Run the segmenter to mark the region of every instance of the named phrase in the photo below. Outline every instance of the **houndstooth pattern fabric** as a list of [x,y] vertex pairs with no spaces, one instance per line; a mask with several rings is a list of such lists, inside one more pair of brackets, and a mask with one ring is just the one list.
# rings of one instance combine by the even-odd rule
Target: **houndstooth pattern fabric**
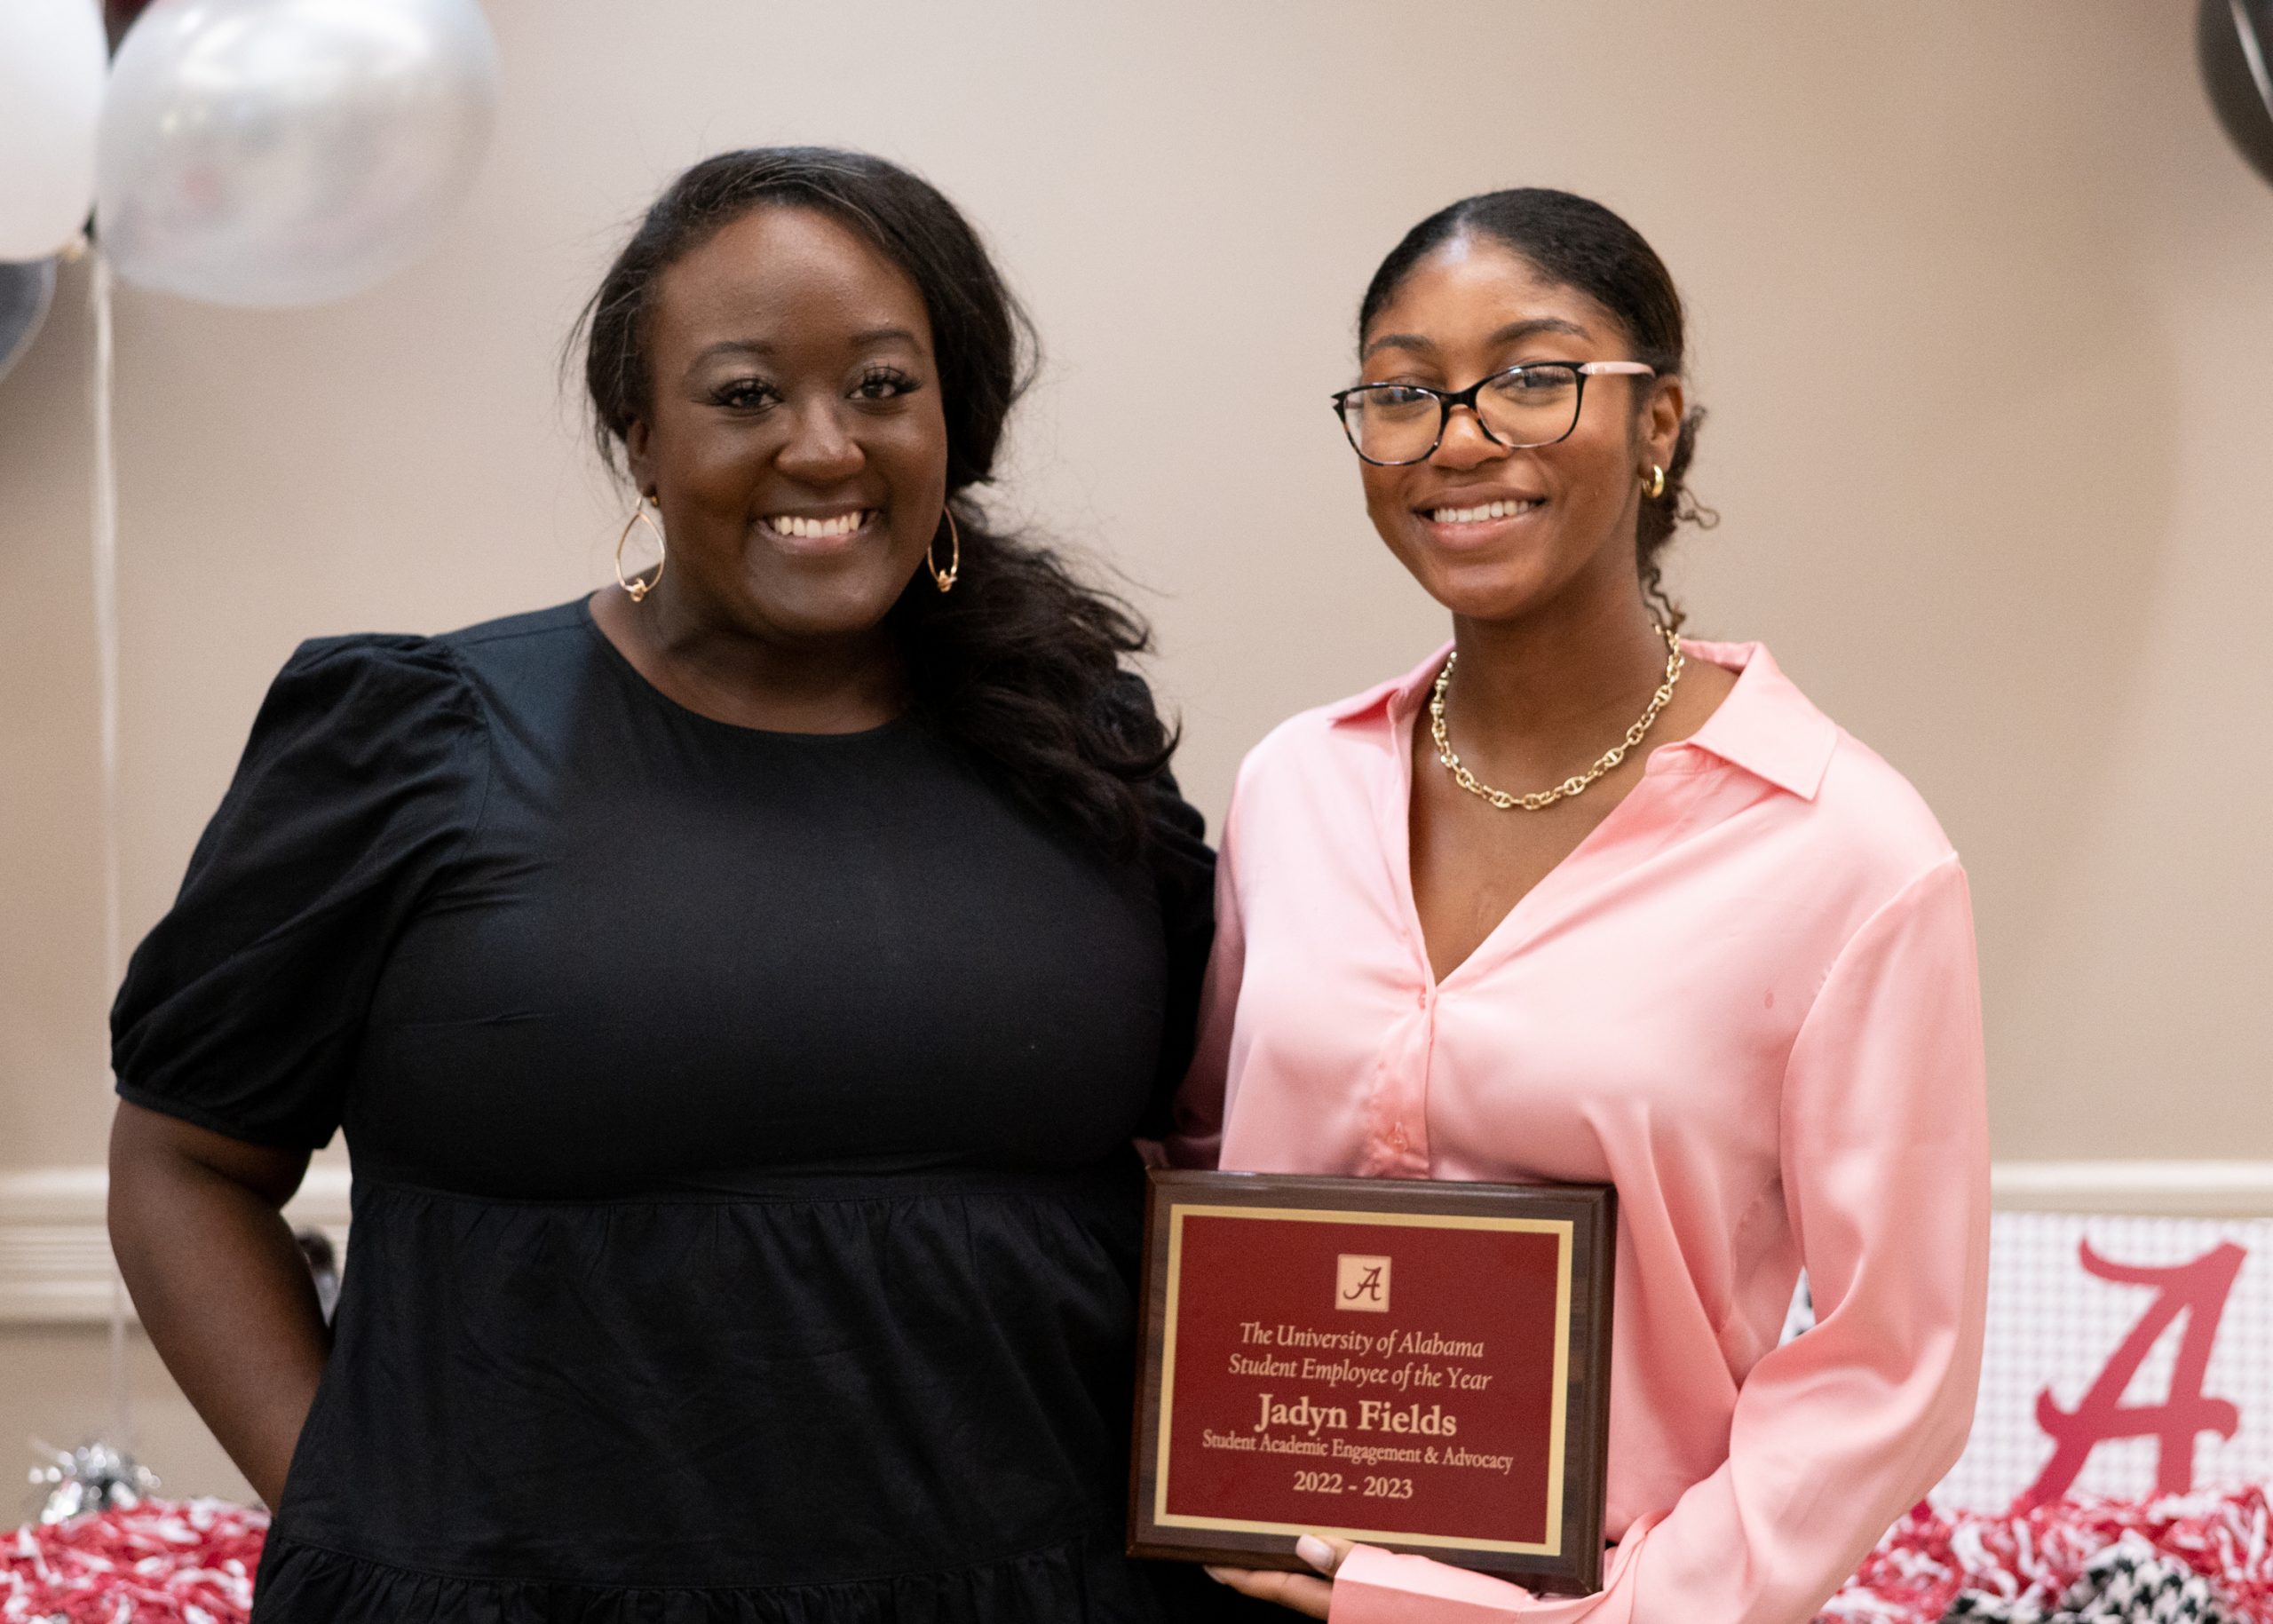
[[1981,1620],[1984,1624],[2235,1624],[2230,1614],[2219,1605],[2205,1579],[2181,1562],[2163,1556],[2136,1533],[2129,1533],[2093,1559],[2051,1612],[2028,1600],[2012,1600],[1976,1591],[1961,1592],[1943,1616],[1943,1624],[1957,1620]]

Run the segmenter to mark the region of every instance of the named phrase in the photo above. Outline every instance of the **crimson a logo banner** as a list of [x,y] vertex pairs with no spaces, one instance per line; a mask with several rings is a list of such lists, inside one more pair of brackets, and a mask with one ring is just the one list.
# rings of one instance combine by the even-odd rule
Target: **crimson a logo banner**
[[[2168,1266],[2127,1266],[2100,1257],[2087,1238],[2078,1248],[2083,1271],[2103,1280],[2151,1287],[2156,1295],[2072,1410],[2061,1410],[2049,1387],[2039,1394],[2035,1409],[2039,1425],[2055,1443],[2053,1455],[2040,1476],[2020,1498],[2031,1505],[2058,1499],[2075,1483],[2094,1448],[2102,1443],[2147,1437],[2158,1445],[2156,1493],[2181,1493],[2193,1488],[2196,1440],[2206,1432],[2230,1440],[2239,1428],[2241,1413],[2233,1402],[2205,1394],[2204,1382],[2229,1295],[2248,1253],[2228,1240],[2190,1262]],[[2165,1396],[2158,1402],[2125,1403],[2126,1395],[2164,1330],[2182,1319],[2183,1325]]]
[[1933,1497],[1943,1504],[1992,1510],[2042,1503],[2070,1493],[2128,1498],[2273,1480],[2273,1223],[2002,1213],[1992,1226],[1990,1314],[1981,1398],[1966,1455]]

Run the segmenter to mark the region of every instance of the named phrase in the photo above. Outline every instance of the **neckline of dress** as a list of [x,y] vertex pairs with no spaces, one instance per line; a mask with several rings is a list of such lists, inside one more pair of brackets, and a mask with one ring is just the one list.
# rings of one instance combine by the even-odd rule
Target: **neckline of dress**
[[649,680],[599,627],[592,611],[590,594],[576,600],[578,622],[602,651],[605,659],[628,686],[669,714],[703,727],[756,741],[823,747],[880,741],[898,735],[912,725],[912,711],[905,711],[873,727],[845,732],[817,732],[765,729],[733,723],[701,712],[679,701]]

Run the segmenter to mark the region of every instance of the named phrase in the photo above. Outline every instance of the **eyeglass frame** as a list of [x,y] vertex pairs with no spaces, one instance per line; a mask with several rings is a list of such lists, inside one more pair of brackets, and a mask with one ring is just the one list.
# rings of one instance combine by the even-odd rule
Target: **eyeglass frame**
[[[1602,374],[1659,377],[1659,368],[1639,361],[1589,361],[1540,360],[1517,364],[1490,374],[1461,391],[1448,392],[1421,384],[1387,383],[1355,385],[1330,396],[1333,409],[1354,453],[1370,465],[1382,467],[1414,466],[1428,461],[1441,446],[1453,407],[1467,406],[1486,440],[1507,449],[1533,449],[1560,442],[1575,432],[1583,409],[1584,388],[1588,377]],[[1489,428],[1477,405],[1481,391],[1486,386],[1514,373],[1550,367],[1574,371],[1579,378],[1571,424],[1553,440],[1517,446],[1502,440]],[[1410,389],[1434,398],[1439,405],[1439,425],[1427,450],[1417,456],[1390,463],[1371,457],[1361,449],[1345,412],[1346,400],[1365,391],[1390,387]]]

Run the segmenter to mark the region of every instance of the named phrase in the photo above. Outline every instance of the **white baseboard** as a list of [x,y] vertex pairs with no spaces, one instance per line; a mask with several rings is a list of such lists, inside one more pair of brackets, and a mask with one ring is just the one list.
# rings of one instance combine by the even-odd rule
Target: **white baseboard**
[[2225,1217],[2273,1217],[2273,1161],[2151,1160],[2022,1161],[1996,1163],[1992,1169],[1992,1200],[2000,1209]]
[[[104,1323],[113,1312],[116,1280],[105,1224],[106,1173],[91,1164],[0,1171],[0,1326]],[[1999,1162],[1992,1173],[1994,1200],[2000,1209],[2254,1217],[2273,1216],[2273,1161],[2075,1161]],[[349,1176],[345,1166],[313,1167],[286,1214],[295,1224],[320,1227],[344,1253],[349,1217]]]
[[[107,1321],[124,1295],[117,1282],[106,1224],[107,1174],[99,1164],[0,1170],[0,1325],[77,1324]],[[349,1176],[345,1167],[326,1165],[311,1168],[300,1191],[285,1210],[295,1227],[319,1227],[344,1249],[349,1222]]]

